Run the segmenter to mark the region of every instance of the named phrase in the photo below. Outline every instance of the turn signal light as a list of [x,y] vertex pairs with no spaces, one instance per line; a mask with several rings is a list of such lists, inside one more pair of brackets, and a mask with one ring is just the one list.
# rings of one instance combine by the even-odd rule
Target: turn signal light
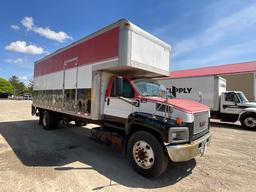
[[176,124],[181,125],[183,124],[183,119],[181,117],[177,117],[176,120]]

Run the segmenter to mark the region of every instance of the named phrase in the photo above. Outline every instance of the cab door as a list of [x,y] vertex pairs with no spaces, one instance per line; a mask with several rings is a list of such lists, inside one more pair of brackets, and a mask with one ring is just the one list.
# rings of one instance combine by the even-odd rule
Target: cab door
[[224,92],[226,93],[222,93],[221,98],[221,113],[232,114],[240,114],[240,113],[242,110],[241,106],[240,108],[239,105],[240,101],[235,92]]
[[[117,117],[127,119],[129,115],[133,112],[133,105],[119,98],[117,95],[115,87],[116,87],[116,76],[112,81],[111,91],[110,91],[109,95],[106,95],[105,102],[104,110],[104,114],[105,118],[112,118],[112,119]],[[134,100],[135,92],[133,88],[128,80],[124,78],[123,81],[123,94],[122,96],[129,99]]]

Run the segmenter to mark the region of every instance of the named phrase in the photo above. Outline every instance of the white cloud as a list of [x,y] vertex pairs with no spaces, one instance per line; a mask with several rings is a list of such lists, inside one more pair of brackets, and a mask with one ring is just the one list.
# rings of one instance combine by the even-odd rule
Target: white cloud
[[25,81],[23,80],[28,80],[28,77],[26,76],[20,76],[19,79]]
[[50,29],[50,27],[43,27],[35,26],[32,17],[24,17],[22,21],[21,22],[22,24],[28,31],[31,30],[36,33],[46,38],[60,42],[64,42],[65,40],[69,39],[73,40],[71,39],[73,38],[66,33],[62,31],[57,32]]
[[10,27],[14,30],[16,31],[20,29],[20,27],[16,25],[11,25]]
[[31,17],[29,17],[25,16],[21,22],[24,27],[26,27],[27,30],[31,30],[34,24],[33,22],[33,18]]
[[190,39],[186,39],[177,43],[174,47],[174,55],[177,56],[185,53],[200,47],[206,46],[214,43],[225,37],[229,36],[233,34],[237,34],[248,29],[248,28],[256,26],[256,4],[254,4],[241,10],[231,15],[225,17],[219,20],[209,27],[199,36]]
[[39,54],[45,53],[44,52],[44,51],[42,47],[38,47],[38,46],[32,44],[28,44],[24,41],[15,41],[17,42],[12,42],[4,48],[6,49],[6,50],[18,52],[30,54],[34,55]]
[[15,64],[24,63],[24,60],[22,58],[18,58],[14,60],[14,62]]
[[22,58],[19,58],[15,59],[5,59],[5,62],[9,63],[20,64],[24,63],[26,60]]
[[39,34],[40,35],[49,39],[54,40],[59,42],[63,42],[68,39],[72,39],[73,38],[69,36],[64,32],[62,31],[56,32],[52,30],[48,27],[44,28],[40,27],[35,27],[33,30],[34,32]]

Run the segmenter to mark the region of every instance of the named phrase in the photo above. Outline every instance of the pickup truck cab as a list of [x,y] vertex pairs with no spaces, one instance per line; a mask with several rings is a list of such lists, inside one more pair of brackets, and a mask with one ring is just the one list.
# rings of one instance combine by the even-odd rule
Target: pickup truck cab
[[230,122],[240,121],[243,127],[250,128],[255,129],[256,127],[256,103],[254,102],[249,102],[243,92],[239,91],[226,91],[221,93],[220,102],[220,112],[222,115],[223,120],[232,121]]
[[168,89],[170,94],[177,98],[184,98],[193,100],[201,103],[206,105],[210,108],[211,114],[211,119],[218,119],[225,122],[233,122],[240,121],[241,125],[246,128],[252,129],[256,129],[256,102],[249,102],[243,92],[239,91],[227,91],[227,83],[225,79],[217,75],[211,75],[209,76],[190,77],[174,78],[162,78],[158,80]]
[[181,162],[190,160],[199,154],[203,154],[210,141],[209,124],[209,109],[207,106],[191,100],[169,98],[167,90],[158,81],[151,79],[145,79],[131,78],[119,76],[113,76],[109,83],[106,93],[104,112],[104,121],[109,122],[112,127],[117,127],[125,132],[127,143],[127,153],[132,163],[136,170],[143,174],[151,174],[158,167],[158,175],[161,171],[159,167],[167,167],[167,154],[172,162]]

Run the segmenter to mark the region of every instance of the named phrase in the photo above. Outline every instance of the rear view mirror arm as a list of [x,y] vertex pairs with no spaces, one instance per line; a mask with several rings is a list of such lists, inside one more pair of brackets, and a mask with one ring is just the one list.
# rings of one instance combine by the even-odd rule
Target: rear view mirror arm
[[139,107],[139,101],[134,101],[127,98],[125,98],[121,96],[119,98],[124,101],[136,107]]

